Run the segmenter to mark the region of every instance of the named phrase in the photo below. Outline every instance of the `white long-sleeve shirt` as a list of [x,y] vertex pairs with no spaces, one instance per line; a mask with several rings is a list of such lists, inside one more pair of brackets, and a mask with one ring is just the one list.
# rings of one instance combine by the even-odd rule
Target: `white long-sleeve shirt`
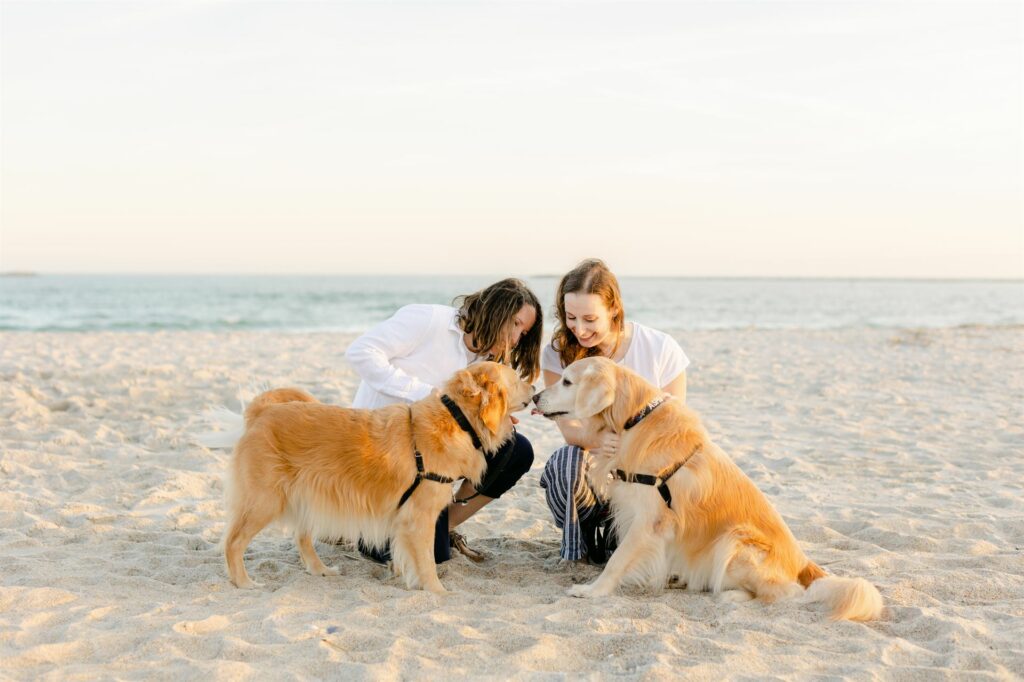
[[403,306],[392,317],[377,325],[355,340],[346,351],[346,357],[362,380],[351,405],[356,408],[374,408],[396,403],[409,403],[426,397],[435,388],[439,388],[458,370],[466,367],[478,357],[465,346],[464,333],[459,327],[456,319],[457,309],[449,306],[421,304]]

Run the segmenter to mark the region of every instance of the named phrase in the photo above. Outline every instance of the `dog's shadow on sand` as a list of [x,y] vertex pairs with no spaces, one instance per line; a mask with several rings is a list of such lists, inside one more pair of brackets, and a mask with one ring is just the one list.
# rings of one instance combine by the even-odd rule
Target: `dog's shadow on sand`
[[[598,576],[603,567],[582,561],[564,561],[559,556],[559,545],[557,541],[540,541],[501,537],[474,539],[473,548],[486,556],[482,562],[473,562],[453,548],[451,559],[437,566],[439,577],[446,588],[453,592],[492,594],[536,589],[540,585],[564,589],[581,582],[589,582]],[[404,581],[393,573],[390,567],[376,563],[362,556],[353,543],[341,543],[337,545],[318,543],[318,548],[327,564],[339,567],[343,576],[364,576],[368,580],[404,588]],[[293,564],[296,572],[304,571],[297,556]]]

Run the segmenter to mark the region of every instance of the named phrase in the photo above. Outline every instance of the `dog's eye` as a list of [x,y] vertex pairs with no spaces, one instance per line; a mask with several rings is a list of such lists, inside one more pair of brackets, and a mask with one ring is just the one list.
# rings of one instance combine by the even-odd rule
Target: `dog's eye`
[[570,386],[572,385],[570,381],[566,379],[563,378],[562,384],[565,386]]

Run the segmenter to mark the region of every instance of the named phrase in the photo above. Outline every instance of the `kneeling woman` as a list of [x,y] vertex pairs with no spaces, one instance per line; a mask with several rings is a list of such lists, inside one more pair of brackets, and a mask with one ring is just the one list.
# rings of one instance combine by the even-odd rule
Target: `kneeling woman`
[[[601,260],[591,259],[582,262],[562,278],[556,294],[557,327],[550,344],[543,349],[541,360],[545,387],[558,382],[565,367],[580,358],[603,355],[636,372],[667,393],[685,401],[687,357],[677,342],[669,335],[635,322],[627,322],[616,277]],[[559,418],[556,422],[567,444],[553,453],[546,464],[540,482],[556,524],[563,531],[560,555],[563,560],[575,561],[587,556],[592,562],[603,563],[606,559],[605,544],[600,527],[607,515],[607,505],[589,484],[585,476],[595,454],[613,454],[618,444],[618,436],[609,432],[598,442],[584,442],[585,434],[578,420]]]
[[[511,365],[525,381],[532,381],[537,377],[542,333],[541,307],[534,293],[519,279],[505,279],[474,293],[456,298],[458,307],[418,304],[404,306],[392,316],[355,340],[346,351],[346,357],[362,379],[353,402],[354,408],[374,408],[396,403],[410,403],[425,397],[442,385],[456,372],[479,360],[493,360]],[[488,453],[488,469],[478,489],[465,480],[456,494],[460,503],[454,503],[439,517],[435,533],[435,560],[439,563],[450,558],[450,545],[454,545],[471,559],[480,560],[483,556],[467,547],[464,538],[453,530],[481,508],[505,493],[530,469],[534,457],[532,447],[526,438],[517,433],[498,453]],[[386,549],[363,547],[359,548],[368,558],[385,562],[389,555]]]

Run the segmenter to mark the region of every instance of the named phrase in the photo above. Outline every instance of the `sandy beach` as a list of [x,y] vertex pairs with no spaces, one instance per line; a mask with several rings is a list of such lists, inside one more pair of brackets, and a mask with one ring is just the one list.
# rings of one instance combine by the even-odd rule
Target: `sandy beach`
[[494,678],[724,679],[729,678],[1020,679],[1024,669],[1024,328],[965,328],[930,330],[878,329],[811,331],[682,332],[675,334],[690,357],[689,398],[716,439],[777,506],[807,553],[831,573],[865,577],[878,586],[888,606],[881,621],[869,623],[830,622],[820,610],[798,604],[725,603],[706,593],[626,591],[605,600],[585,601],[565,596],[570,584],[595,578],[599,568],[557,564],[559,533],[550,519],[537,480],[547,457],[561,442],[554,426],[524,414],[521,430],[535,444],[536,464],[518,487],[463,526],[471,543],[493,556],[480,566],[458,555],[440,570],[447,597],[407,590],[385,570],[344,547],[319,545],[320,556],[342,574],[325,579],[305,574],[287,531],[271,528],[256,537],[246,556],[249,571],[265,588],[244,592],[228,584],[217,545],[223,528],[222,477],[230,453],[193,444],[205,407],[236,404],[237,389],[255,382],[303,387],[325,402],[348,405],[358,381],[342,355],[351,335],[244,332],[1,333],[0,355],[0,677],[14,679],[383,679],[472,675]]

